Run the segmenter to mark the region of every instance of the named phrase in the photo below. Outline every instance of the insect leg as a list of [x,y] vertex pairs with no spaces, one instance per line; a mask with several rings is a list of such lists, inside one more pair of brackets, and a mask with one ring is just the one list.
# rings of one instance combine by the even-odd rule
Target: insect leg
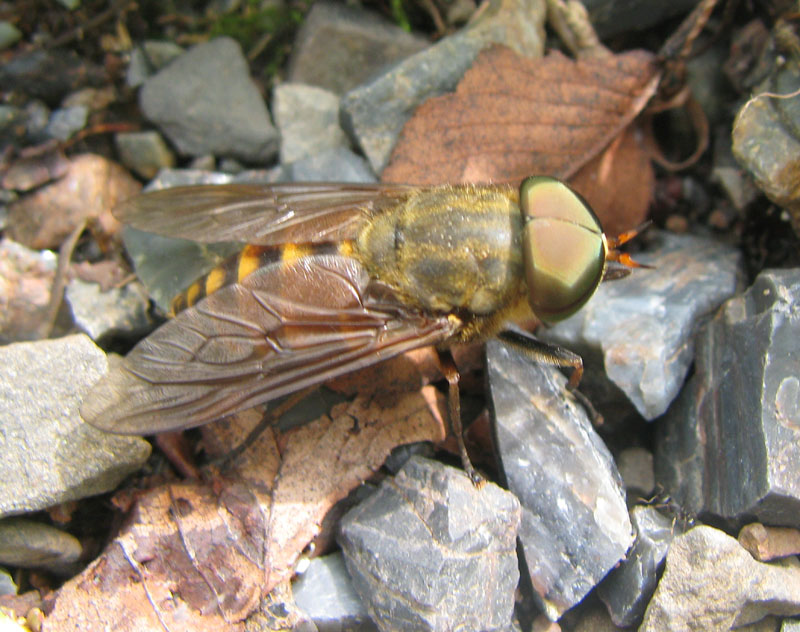
[[593,425],[598,426],[603,423],[603,418],[586,397],[577,388],[582,378],[584,370],[581,356],[563,347],[541,341],[529,334],[519,331],[506,330],[498,334],[498,339],[510,347],[522,353],[535,362],[558,367],[572,367],[573,371],[567,383],[566,388],[584,408],[588,413]]
[[460,456],[464,470],[475,485],[480,486],[484,483],[484,479],[476,472],[469,458],[464,441],[461,417],[459,383],[460,375],[450,350],[437,350],[438,358],[442,372],[448,383],[448,414],[451,430],[456,438]]
[[273,409],[265,411],[260,421],[255,425],[241,442],[227,453],[211,462],[215,465],[224,470],[232,464],[238,456],[248,449],[263,432],[268,427],[277,423],[281,416],[293,408],[319,387],[315,384],[292,394],[279,405]]

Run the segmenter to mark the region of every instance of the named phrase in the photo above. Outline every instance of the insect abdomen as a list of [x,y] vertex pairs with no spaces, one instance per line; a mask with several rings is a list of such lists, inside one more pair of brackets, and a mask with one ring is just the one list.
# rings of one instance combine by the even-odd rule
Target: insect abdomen
[[198,279],[171,300],[169,316],[174,316],[197,303],[205,297],[228,285],[239,282],[253,272],[264,266],[280,261],[290,264],[302,257],[317,254],[335,253],[348,255],[352,250],[352,242],[344,241],[337,243],[305,244],[285,244],[278,246],[269,246],[247,245],[240,252],[226,260]]

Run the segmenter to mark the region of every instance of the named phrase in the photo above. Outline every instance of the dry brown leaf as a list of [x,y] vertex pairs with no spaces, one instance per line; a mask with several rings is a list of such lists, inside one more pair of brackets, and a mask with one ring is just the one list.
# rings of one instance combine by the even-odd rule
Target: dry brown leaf
[[[455,93],[431,99],[422,105],[405,127],[383,176],[383,181],[428,184],[447,182],[518,182],[530,174],[546,174],[568,180],[596,157],[598,167],[609,162],[597,157],[631,124],[655,93],[660,75],[653,55],[644,50],[574,61],[555,51],[540,60],[525,59],[505,47],[495,46],[483,52],[459,84]],[[639,217],[623,228],[639,223],[645,214],[650,191],[644,196],[642,182],[652,182],[652,171],[648,161],[637,154],[627,159],[619,150],[614,160],[614,170],[628,171],[620,177],[639,184],[636,199],[646,198],[645,203],[626,215]],[[587,198],[604,221],[610,220],[608,210],[601,198],[591,199],[596,192],[587,190]],[[583,175],[581,180],[614,181],[606,176],[601,178]]]
[[8,221],[8,235],[17,241],[33,249],[56,248],[85,220],[97,223],[104,234],[114,235],[120,226],[111,214],[111,209],[119,202],[139,193],[141,186],[125,169],[101,156],[92,154],[83,154],[70,159],[69,168],[62,178],[21,198],[9,206]]
[[[442,398],[432,386],[401,396],[391,409],[383,409],[366,397],[335,407],[330,418],[326,416],[278,438],[268,429],[238,460],[235,468],[225,477],[215,477],[210,484],[195,482],[165,485],[139,498],[128,525],[96,561],[59,591],[44,630],[114,629],[120,632],[155,629],[180,630],[244,630],[243,620],[256,610],[264,595],[291,576],[298,556],[316,534],[327,511],[380,466],[396,444],[426,440],[441,442],[445,433],[441,416]],[[209,425],[211,450],[223,451],[243,433],[239,423],[252,426],[260,415],[250,410],[235,420]]]
[[605,232],[610,235],[616,235],[639,225],[644,221],[652,196],[655,180],[655,176],[646,145],[641,139],[641,131],[635,126],[630,126],[601,154],[582,167],[570,180],[570,184],[588,200],[598,215]]

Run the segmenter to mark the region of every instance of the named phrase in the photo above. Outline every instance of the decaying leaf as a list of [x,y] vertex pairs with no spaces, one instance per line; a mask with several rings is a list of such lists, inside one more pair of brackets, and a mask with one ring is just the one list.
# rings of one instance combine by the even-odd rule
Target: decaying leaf
[[[482,52],[453,93],[431,99],[421,106],[405,127],[383,176],[383,181],[428,184],[446,182],[518,182],[528,175],[542,173],[569,180],[595,158],[593,170],[607,167],[610,160],[597,157],[632,123],[654,94],[659,82],[660,74],[653,55],[645,51],[573,60],[556,51],[539,60],[525,59],[505,47],[497,46]],[[644,217],[653,179],[650,161],[643,159],[633,130],[630,137],[614,149],[613,170],[626,170],[625,179],[637,187],[632,197],[646,200],[628,216]],[[585,194],[604,222],[609,216],[602,198],[592,199],[597,191],[586,188]],[[583,174],[580,183],[608,181],[613,174]]]
[[[424,440],[441,441],[445,433],[440,411],[443,407],[441,397],[432,386],[400,397],[391,409],[384,409],[365,397],[335,407],[331,414],[281,436],[267,430],[224,476],[214,474],[210,483],[194,482],[166,485],[146,493],[137,502],[127,526],[96,561],[59,591],[47,622],[50,629],[64,630],[111,629],[122,631],[158,629],[244,630],[243,621],[258,608],[264,595],[291,576],[298,556],[314,537],[327,511],[381,465],[392,448],[399,444]],[[232,419],[208,426],[211,453],[225,450],[242,435],[242,426],[251,427],[260,416],[252,410]]]
[[96,223],[104,235],[113,235],[119,230],[119,223],[111,216],[111,209],[119,202],[138,194],[142,186],[119,165],[101,156],[93,154],[83,154],[71,158],[66,172],[62,178],[19,199],[9,206],[8,233],[15,240],[33,249],[56,248],[84,221]]

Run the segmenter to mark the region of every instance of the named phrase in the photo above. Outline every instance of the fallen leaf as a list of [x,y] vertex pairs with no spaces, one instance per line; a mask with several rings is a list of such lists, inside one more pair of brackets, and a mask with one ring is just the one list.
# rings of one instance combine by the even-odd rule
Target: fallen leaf
[[[203,630],[244,630],[244,621],[274,587],[292,576],[294,564],[307,544],[314,538],[327,511],[380,466],[397,444],[427,440],[439,442],[444,436],[442,396],[432,387],[400,396],[391,409],[384,409],[365,396],[334,408],[331,414],[279,437],[268,428],[224,476],[212,472],[209,483],[187,482],[162,486],[138,498],[129,523],[101,556],[79,576],[67,582],[57,594],[45,628],[67,631],[103,628],[121,631],[158,629]],[[259,418],[257,411],[250,411],[206,427],[205,443],[212,454],[226,452]]]
[[137,194],[142,186],[120,166],[98,155],[84,154],[70,159],[68,170],[62,178],[21,198],[10,205],[8,211],[8,235],[17,241],[33,249],[56,248],[87,218],[98,224],[104,234],[111,235],[118,230],[119,224],[111,214],[111,209],[119,202]]
[[[548,174],[568,181],[583,168],[597,170],[610,163],[599,155],[634,121],[658,88],[660,74],[653,55],[645,51],[573,60],[556,51],[539,60],[526,59],[504,47],[496,46],[482,52],[453,93],[434,98],[423,104],[404,128],[382,180],[426,185],[444,182],[518,182],[532,174]],[[626,153],[632,142],[639,144],[634,131],[613,160],[615,169],[629,172],[619,176],[639,187],[631,197],[639,202],[636,214],[627,210],[625,214],[639,219],[624,225],[625,229],[641,222],[646,212],[650,194],[645,185],[653,183],[652,169],[641,148],[632,155]],[[605,224],[617,210],[604,204],[610,193],[588,187],[585,195]],[[582,174],[580,183],[614,183],[614,176]]]

